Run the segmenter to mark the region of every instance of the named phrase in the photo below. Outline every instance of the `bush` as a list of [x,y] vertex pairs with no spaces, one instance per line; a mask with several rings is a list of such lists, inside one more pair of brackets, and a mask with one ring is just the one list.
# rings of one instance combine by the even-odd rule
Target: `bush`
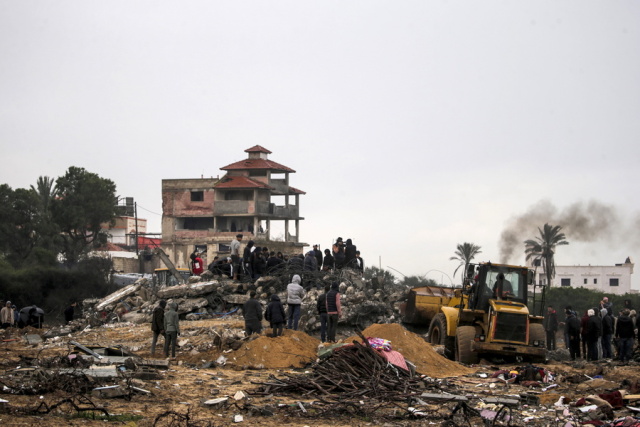
[[0,296],[5,300],[11,300],[19,309],[26,306],[36,305],[45,311],[45,321],[61,318],[64,310],[71,301],[80,301],[86,298],[102,298],[117,289],[109,280],[109,273],[111,269],[111,260],[93,258],[80,262],[71,269],[64,268],[60,266],[39,266],[29,269],[14,269],[6,263],[0,263]]

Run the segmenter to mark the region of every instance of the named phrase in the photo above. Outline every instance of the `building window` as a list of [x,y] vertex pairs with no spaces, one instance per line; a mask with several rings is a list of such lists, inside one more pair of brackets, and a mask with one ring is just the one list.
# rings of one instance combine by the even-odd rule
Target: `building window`
[[571,279],[569,278],[561,278],[561,286],[571,286]]
[[200,202],[204,200],[204,192],[202,191],[191,191],[191,201],[194,202]]
[[218,252],[223,253],[230,253],[230,245],[220,243],[219,246]]
[[594,278],[594,279],[593,283],[596,284],[597,284],[597,278]]
[[584,282],[582,283],[587,284],[588,279],[586,278],[584,278]]
[[610,278],[609,281],[610,286],[619,286],[619,279],[617,278]]
[[180,217],[176,219],[176,230],[207,230],[213,227],[213,217]]

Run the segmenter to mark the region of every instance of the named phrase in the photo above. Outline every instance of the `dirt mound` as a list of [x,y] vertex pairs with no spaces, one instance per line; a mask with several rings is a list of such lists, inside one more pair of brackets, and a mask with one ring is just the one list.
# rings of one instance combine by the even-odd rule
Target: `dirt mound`
[[[442,378],[463,375],[476,371],[465,367],[438,354],[429,343],[426,342],[422,337],[407,330],[401,324],[373,324],[362,332],[365,337],[382,338],[391,341],[392,349],[401,353],[408,360],[415,364],[418,372],[433,378]],[[353,336],[344,341],[349,343],[355,340],[360,341],[359,337]]]
[[305,366],[317,359],[317,348],[320,343],[320,341],[300,331],[285,330],[284,335],[276,338],[272,338],[268,336],[263,336],[245,344],[238,350],[230,354],[228,361],[240,369],[252,368],[257,369],[300,368]]

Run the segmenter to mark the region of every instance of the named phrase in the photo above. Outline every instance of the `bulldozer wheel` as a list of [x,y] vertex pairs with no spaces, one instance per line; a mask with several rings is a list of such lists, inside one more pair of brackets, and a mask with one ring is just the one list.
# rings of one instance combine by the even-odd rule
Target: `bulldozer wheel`
[[474,364],[478,362],[479,359],[478,354],[472,351],[472,344],[476,334],[476,329],[472,326],[458,326],[456,333],[456,360],[461,363],[466,364]]
[[438,313],[431,321],[428,333],[429,338],[429,342],[433,345],[444,345],[447,334],[446,329],[446,318],[443,313]]
[[[537,340],[540,341],[545,341],[546,337],[546,333],[542,324],[536,323],[530,324],[529,335],[529,345],[533,345],[533,342]],[[546,357],[542,357],[538,358],[532,358],[532,363],[542,363],[546,361]]]

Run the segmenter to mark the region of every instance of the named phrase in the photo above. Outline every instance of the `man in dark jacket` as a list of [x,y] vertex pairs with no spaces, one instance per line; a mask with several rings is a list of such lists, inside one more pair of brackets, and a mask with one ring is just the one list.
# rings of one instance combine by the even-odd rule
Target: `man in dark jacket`
[[322,253],[323,252],[319,250],[319,246],[316,244],[314,245],[313,246],[313,251],[316,259],[317,265],[317,270],[320,270],[320,268],[322,265],[323,258]]
[[616,324],[615,336],[618,338],[618,349],[619,361],[626,362],[631,359],[635,336],[634,324],[630,316],[630,310],[624,309],[618,318]]
[[355,261],[357,248],[353,244],[351,239],[347,239],[344,251],[345,253],[345,266],[352,268],[356,268],[356,264]]
[[595,314],[595,309],[589,309],[587,313],[589,317],[587,323],[586,331],[587,347],[588,354],[587,356],[587,360],[594,361],[598,361],[598,342],[602,333],[602,322],[600,317]]
[[269,303],[265,312],[265,319],[270,322],[272,329],[272,337],[277,337],[282,335],[285,322],[286,318],[285,311],[280,299],[277,294],[271,294],[271,302]]
[[167,303],[166,300],[160,300],[158,304],[154,310],[152,316],[151,329],[153,333],[151,348],[151,355],[154,355],[159,334],[165,337],[164,330],[164,316],[165,308]]
[[331,254],[331,252],[329,249],[325,249],[324,254],[325,252],[325,254],[322,265],[322,271],[332,271],[334,268],[334,258]]
[[254,333],[260,334],[262,330],[262,307],[260,303],[256,298],[256,292],[251,290],[249,299],[243,306],[243,314],[245,321],[245,329],[247,336],[249,336]]
[[327,321],[328,319],[326,302],[327,294],[330,290],[330,286],[325,284],[324,293],[319,295],[317,301],[317,308],[320,318],[320,322],[321,342],[325,343],[326,339]]
[[74,300],[65,310],[64,313],[65,321],[67,324],[72,321],[74,320],[75,310],[77,304]]
[[326,295],[326,303],[328,319],[328,325],[327,340],[330,342],[336,342],[336,334],[338,321],[342,313],[339,289],[339,285],[338,282],[332,282],[331,289]]
[[547,310],[547,316],[544,318],[543,325],[546,332],[546,338],[547,350],[551,351],[556,349],[556,333],[558,329],[558,325],[557,314],[554,308],[550,305]]
[[284,262],[281,258],[277,257],[275,252],[271,250],[269,258],[267,259],[266,268],[267,274],[277,273],[278,272],[283,268],[283,264]]
[[602,333],[601,342],[603,359],[609,359],[613,358],[611,344],[613,333],[613,319],[606,308],[601,308],[602,328]]
[[571,359],[574,360],[580,357],[580,337],[581,325],[580,321],[575,314],[571,309],[572,308],[567,308],[565,312],[567,316],[565,322],[568,339],[568,342]]

